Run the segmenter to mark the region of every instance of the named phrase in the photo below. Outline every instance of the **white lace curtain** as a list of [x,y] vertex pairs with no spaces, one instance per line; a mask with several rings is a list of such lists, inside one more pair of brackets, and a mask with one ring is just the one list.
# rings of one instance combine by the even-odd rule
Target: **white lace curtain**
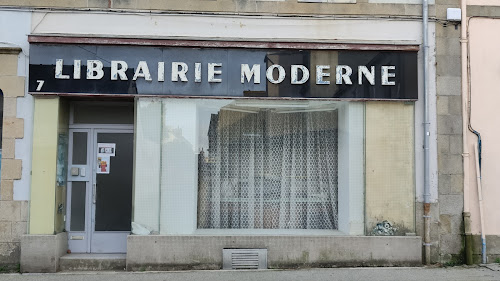
[[337,136],[337,110],[311,112],[279,113],[267,110],[243,112],[223,109],[217,114],[212,115],[208,132],[209,142],[208,151],[200,151],[199,160],[198,228],[298,229],[337,229],[337,173],[338,169],[337,160],[338,155]]

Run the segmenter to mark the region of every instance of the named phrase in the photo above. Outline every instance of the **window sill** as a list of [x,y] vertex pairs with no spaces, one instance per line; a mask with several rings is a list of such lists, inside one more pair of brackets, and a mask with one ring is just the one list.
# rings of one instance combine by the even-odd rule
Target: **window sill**
[[342,236],[349,235],[345,233],[338,230],[331,230],[309,229],[198,229],[192,234],[195,235],[226,236],[279,236]]

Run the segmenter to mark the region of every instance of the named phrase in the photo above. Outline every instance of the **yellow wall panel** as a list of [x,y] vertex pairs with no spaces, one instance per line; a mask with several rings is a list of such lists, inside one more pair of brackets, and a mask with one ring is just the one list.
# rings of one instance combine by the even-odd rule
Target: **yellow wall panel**
[[55,207],[56,191],[55,187],[56,181],[56,168],[57,146],[59,113],[60,105],[58,96],[53,98],[35,98],[34,122],[33,137],[32,170],[30,211],[29,234],[53,234],[55,222]]
[[386,220],[390,222],[394,228],[394,235],[403,235],[409,232],[415,232],[415,209],[414,150],[414,105],[398,102],[366,102],[366,108],[366,231],[367,235],[374,234],[373,229],[380,223]]

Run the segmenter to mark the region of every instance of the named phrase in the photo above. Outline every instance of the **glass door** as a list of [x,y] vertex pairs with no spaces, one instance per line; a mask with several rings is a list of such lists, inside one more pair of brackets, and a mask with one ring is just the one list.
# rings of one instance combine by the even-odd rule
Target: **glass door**
[[91,129],[70,129],[67,211],[66,228],[69,235],[69,249],[74,253],[126,253],[126,240],[131,228],[132,192],[133,162],[133,130],[125,129],[119,130],[95,128]]

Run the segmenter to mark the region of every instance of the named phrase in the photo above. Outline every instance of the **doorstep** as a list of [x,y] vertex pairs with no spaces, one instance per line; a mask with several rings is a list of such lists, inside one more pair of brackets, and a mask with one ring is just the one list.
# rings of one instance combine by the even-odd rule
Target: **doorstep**
[[126,264],[126,254],[87,254],[71,253],[61,257],[59,262],[60,270],[63,271],[121,271],[125,270]]

